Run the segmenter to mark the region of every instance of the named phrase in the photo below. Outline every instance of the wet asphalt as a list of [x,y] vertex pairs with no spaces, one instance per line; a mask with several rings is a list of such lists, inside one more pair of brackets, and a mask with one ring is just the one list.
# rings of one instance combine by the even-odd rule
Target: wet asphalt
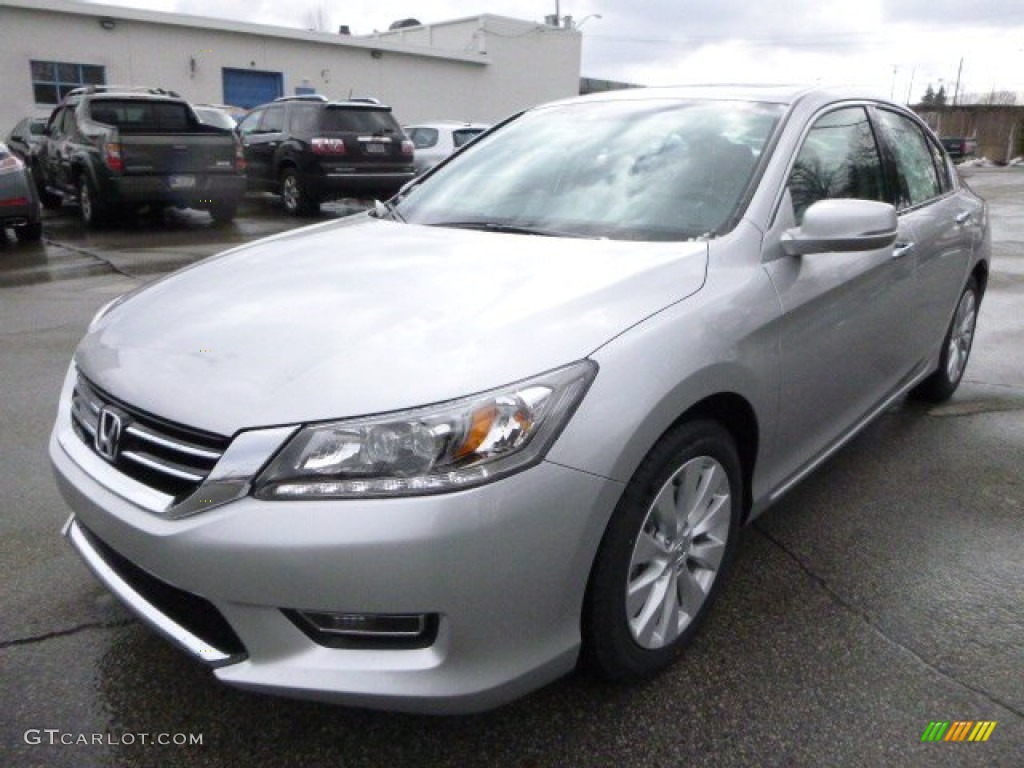
[[[286,700],[232,690],[142,626],[102,590],[58,534],[68,511],[56,491],[44,452],[63,372],[93,312],[107,300],[168,271],[237,244],[302,224],[284,216],[273,198],[249,199],[236,223],[219,227],[200,211],[124,220],[97,234],[82,230],[71,208],[47,215],[44,244],[0,243],[0,670],[0,766],[948,766],[1022,766],[1024,748],[1024,310],[1024,169],[973,169],[969,182],[990,201],[994,241],[992,273],[966,378],[953,400],[939,408],[900,402],[745,531],[733,576],[699,638],[668,673],[640,687],[609,686],[578,672],[500,710],[470,717],[426,718]],[[921,743],[922,731],[934,720],[997,721],[986,743]],[[352,208],[337,204],[319,218],[342,215]],[[199,737],[201,744],[153,744]]]

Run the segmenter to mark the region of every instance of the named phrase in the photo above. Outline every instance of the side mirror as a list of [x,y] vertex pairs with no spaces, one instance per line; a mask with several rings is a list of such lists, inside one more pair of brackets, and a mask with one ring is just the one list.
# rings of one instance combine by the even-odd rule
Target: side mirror
[[850,252],[874,250],[893,245],[897,236],[897,218],[895,208],[891,204],[857,199],[833,199],[816,202],[806,210],[801,227],[788,230],[783,234],[781,242],[783,250],[789,255],[796,256],[830,252]]

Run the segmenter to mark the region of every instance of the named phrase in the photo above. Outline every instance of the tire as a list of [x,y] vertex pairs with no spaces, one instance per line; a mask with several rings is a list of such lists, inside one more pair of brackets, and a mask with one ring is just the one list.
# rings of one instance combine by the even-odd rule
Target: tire
[[82,222],[86,227],[93,228],[101,226],[106,221],[106,211],[87,175],[83,173],[79,178],[78,185],[80,216]]
[[211,206],[208,210],[213,220],[218,223],[230,223],[237,215],[238,203],[220,203]]
[[21,226],[14,227],[15,235],[19,242],[38,242],[42,236],[43,226],[40,220],[35,222],[30,222]]
[[601,676],[611,681],[632,682],[646,679],[671,664],[694,636],[721,587],[736,550],[744,491],[741,466],[733,438],[724,428],[711,420],[694,420],[674,428],[654,446],[628,484],[606,530],[596,556],[584,602],[583,625],[583,659]]
[[937,369],[910,392],[913,397],[927,402],[938,403],[948,400],[954,393],[958,387],[965,371],[973,342],[981,296],[976,278],[970,277],[961,295],[943,341],[942,353]]
[[296,170],[290,167],[284,169],[281,175],[281,195],[285,211],[290,215],[297,216],[304,216],[313,214],[319,211],[320,203],[306,191]]

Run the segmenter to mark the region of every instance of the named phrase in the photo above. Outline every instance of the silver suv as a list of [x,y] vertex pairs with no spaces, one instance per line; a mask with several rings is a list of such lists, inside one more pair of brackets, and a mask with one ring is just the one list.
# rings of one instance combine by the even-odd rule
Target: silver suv
[[68,371],[49,448],[59,485],[73,511],[65,534],[98,578],[158,631],[231,684],[251,689],[401,710],[454,713],[494,707],[570,671],[582,657],[607,678],[636,681],[663,669],[692,640],[727,575],[741,526],[755,518],[893,402],[909,393],[936,401],[952,396],[963,375],[988,274],[990,243],[986,205],[959,181],[935,136],[907,109],[852,92],[763,89],[693,89],[616,92],[535,108],[481,138],[398,199],[373,211],[239,247],[111,303],[96,315]]

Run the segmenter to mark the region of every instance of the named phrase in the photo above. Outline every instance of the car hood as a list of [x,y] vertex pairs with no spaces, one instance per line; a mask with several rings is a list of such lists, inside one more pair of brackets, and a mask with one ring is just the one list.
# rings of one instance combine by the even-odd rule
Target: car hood
[[80,372],[123,402],[168,420],[225,435],[247,428],[365,415],[438,402],[493,388],[584,358],[625,329],[701,288],[707,266],[706,242],[643,243],[503,234],[401,224],[363,216],[294,231],[230,251],[174,274],[134,294],[95,323],[75,353]]

